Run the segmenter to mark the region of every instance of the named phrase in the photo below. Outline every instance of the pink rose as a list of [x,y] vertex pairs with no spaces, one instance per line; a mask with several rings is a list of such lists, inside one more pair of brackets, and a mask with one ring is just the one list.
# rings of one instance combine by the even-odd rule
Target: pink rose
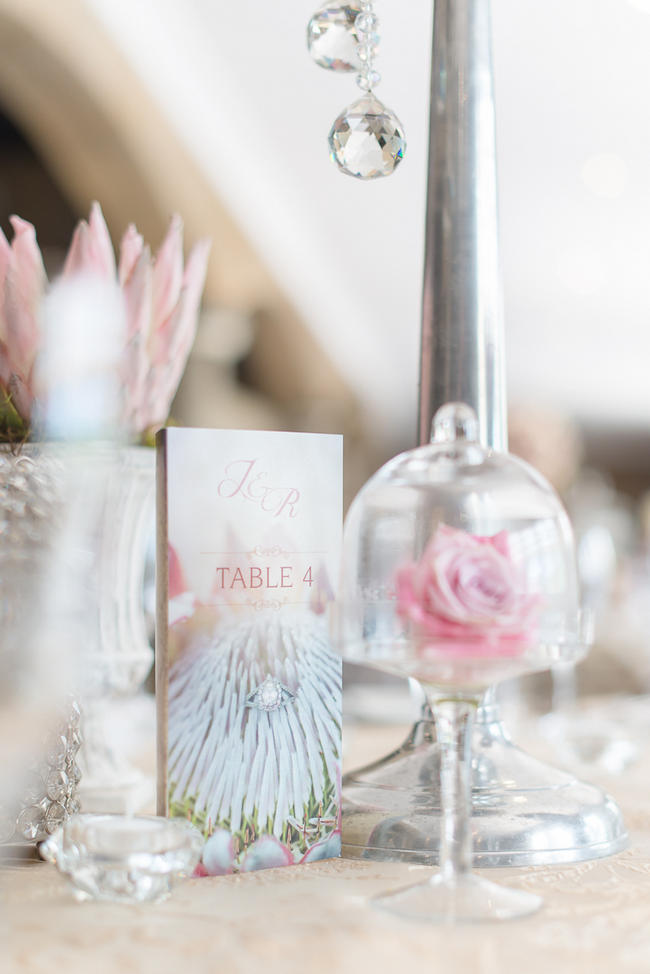
[[510,555],[507,532],[503,531],[492,537],[480,537],[440,524],[419,561],[406,566],[397,573],[398,612],[402,618],[411,622],[421,647],[442,650],[457,655],[514,655],[522,651],[530,640],[539,604],[537,597],[526,594],[522,576]]

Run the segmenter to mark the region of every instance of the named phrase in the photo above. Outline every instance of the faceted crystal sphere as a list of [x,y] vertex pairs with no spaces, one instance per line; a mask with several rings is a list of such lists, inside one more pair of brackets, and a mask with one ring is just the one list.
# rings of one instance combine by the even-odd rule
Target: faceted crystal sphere
[[397,117],[370,92],[344,110],[335,121],[329,135],[329,142],[331,157],[343,172],[360,179],[367,180],[389,175],[393,172],[404,156],[406,144],[403,128]]
[[307,29],[307,38],[308,48],[313,59],[320,66],[330,70],[348,72],[359,70],[361,63],[357,53],[359,37],[355,27],[355,22],[361,10],[360,3],[350,2],[337,4],[331,3],[319,10],[310,20]]
[[25,839],[38,841],[45,836],[45,809],[42,804],[29,806],[22,811],[19,816],[17,822],[17,829],[20,835]]

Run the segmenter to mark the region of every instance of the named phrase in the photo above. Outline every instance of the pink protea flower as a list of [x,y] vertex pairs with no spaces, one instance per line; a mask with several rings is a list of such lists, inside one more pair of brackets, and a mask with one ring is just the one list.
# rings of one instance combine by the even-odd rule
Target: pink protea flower
[[64,275],[85,272],[118,279],[124,297],[127,325],[126,343],[123,366],[124,396],[124,423],[133,431],[142,432],[165,421],[192,346],[196,330],[198,312],[206,274],[210,243],[204,239],[196,245],[183,266],[182,220],[176,215],[172,218],[168,232],[154,260],[134,225],[129,226],[122,239],[117,270],[109,235],[99,204],[92,205],[88,223],[81,221],[75,232],[64,268]]
[[23,419],[29,421],[33,400],[33,377],[34,365],[40,342],[38,319],[40,305],[47,285],[47,278],[33,225],[13,215],[10,220],[15,234],[11,246],[0,229],[0,383]]
[[420,651],[442,651],[459,656],[515,655],[525,649],[531,638],[539,608],[539,598],[526,593],[522,575],[511,557],[507,532],[503,531],[491,537],[476,536],[441,524],[419,561],[403,567],[397,574],[397,592],[398,612],[402,618],[411,622]]
[[[209,240],[199,241],[183,264],[182,223],[178,215],[172,218],[169,229],[155,259],[134,226],[130,224],[122,240],[118,264],[99,203],[94,202],[88,220],[78,223],[64,264],[63,277],[83,276],[105,279],[120,286],[127,325],[121,370],[123,426],[132,434],[141,434],[165,421],[193,343],[210,247]],[[39,324],[39,310],[48,282],[33,226],[17,217],[10,218],[15,233],[11,247],[0,230],[0,384],[25,422],[29,423],[34,399],[34,363],[42,343]]]

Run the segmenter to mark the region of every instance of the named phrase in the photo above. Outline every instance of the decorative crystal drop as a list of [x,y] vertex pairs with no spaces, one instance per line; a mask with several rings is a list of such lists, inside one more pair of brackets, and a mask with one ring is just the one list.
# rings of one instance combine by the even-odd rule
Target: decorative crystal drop
[[371,68],[367,68],[358,75],[356,79],[358,87],[365,91],[370,91],[381,81],[381,75],[375,70]]
[[345,109],[336,119],[329,134],[329,145],[332,158],[343,172],[357,178],[367,180],[390,175],[401,161],[405,153],[406,143],[403,128],[398,118],[373,95],[369,93]]
[[45,817],[45,825],[46,831],[50,834],[54,833],[63,823],[66,819],[67,815],[66,809],[63,804],[55,801],[48,808]]
[[83,742],[82,736],[78,730],[74,730],[69,737],[68,747],[68,751],[70,755],[76,755],[80,748]]
[[310,54],[318,65],[327,69],[342,72],[359,71],[360,63],[356,50],[360,39],[355,28],[355,21],[360,16],[361,4],[355,0],[348,2],[330,3],[316,12],[309,22],[307,30],[307,41]]
[[371,34],[377,31],[379,23],[378,19],[374,13],[370,12],[363,12],[358,14],[355,20],[355,27],[358,34]]
[[54,801],[63,801],[67,796],[70,785],[68,777],[64,771],[58,770],[52,770],[48,776],[46,783],[46,793],[48,798]]
[[362,63],[362,65],[372,62],[377,54],[377,47],[372,45],[360,44],[357,47],[356,52],[359,59]]
[[41,805],[32,805],[24,809],[20,814],[17,821],[17,828],[20,834],[26,839],[39,841],[45,837],[45,811]]

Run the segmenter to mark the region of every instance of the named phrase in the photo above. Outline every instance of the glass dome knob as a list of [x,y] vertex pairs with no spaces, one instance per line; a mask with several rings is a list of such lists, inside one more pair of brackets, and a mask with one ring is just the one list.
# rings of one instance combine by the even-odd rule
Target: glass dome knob
[[450,402],[440,407],[435,414],[432,421],[431,442],[438,444],[455,442],[460,440],[472,443],[478,442],[479,436],[479,428],[478,421],[475,411],[467,404],[460,402]]

